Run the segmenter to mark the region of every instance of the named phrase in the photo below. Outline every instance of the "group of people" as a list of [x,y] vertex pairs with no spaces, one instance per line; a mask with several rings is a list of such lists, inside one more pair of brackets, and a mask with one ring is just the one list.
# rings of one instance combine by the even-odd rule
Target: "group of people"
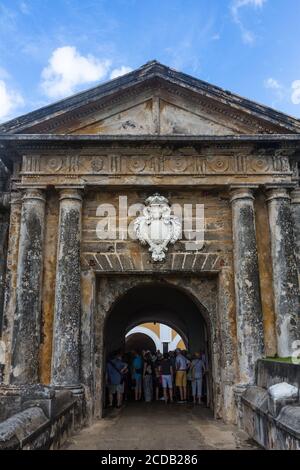
[[208,392],[208,381],[203,381],[203,377],[207,377],[208,371],[208,366],[206,356],[203,351],[197,352],[192,355],[187,352],[177,349],[174,351],[162,354],[159,350],[154,353],[150,351],[142,351],[141,355],[138,351],[132,351],[123,357],[122,351],[116,351],[108,361],[106,369],[106,381],[108,388],[108,407],[113,406],[115,395],[117,409],[122,406],[124,398],[127,400],[131,398],[133,393],[135,402],[143,399],[147,402],[163,399],[166,403],[172,403],[176,400],[179,404],[192,400],[194,404],[202,404],[204,387],[207,394]]

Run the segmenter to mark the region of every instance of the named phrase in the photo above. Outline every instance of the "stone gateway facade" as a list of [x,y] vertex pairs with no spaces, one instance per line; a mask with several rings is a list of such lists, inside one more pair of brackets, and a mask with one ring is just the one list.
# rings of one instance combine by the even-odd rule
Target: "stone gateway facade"
[[[190,350],[206,349],[210,366],[210,404],[215,416],[233,423],[238,419],[236,391],[242,386],[254,384],[257,360],[269,356],[291,357],[299,345],[300,199],[299,174],[300,148],[300,121],[169,68],[154,61],[126,75],[11,121],[0,126],[0,188],[1,220],[0,308],[1,330],[0,358],[2,418],[25,409],[27,401],[43,403],[47,414],[54,413],[54,404],[70,400],[81,404],[81,418],[87,421],[102,416],[104,387],[104,363],[108,353],[124,344],[127,331],[143,323],[157,321],[174,328],[186,341]],[[197,223],[196,204],[204,209],[204,242],[191,248],[187,229],[177,241],[168,244],[163,261],[154,261],[147,245],[127,235],[127,227],[134,224],[137,214],[131,209],[157,193],[176,207],[192,206],[191,221]],[[104,217],[115,236],[107,238],[99,236],[99,224]]]

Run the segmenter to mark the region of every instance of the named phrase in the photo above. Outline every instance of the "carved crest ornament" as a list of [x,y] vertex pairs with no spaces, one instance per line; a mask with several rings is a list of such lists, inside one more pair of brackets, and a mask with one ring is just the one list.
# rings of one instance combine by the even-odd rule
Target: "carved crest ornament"
[[137,239],[140,241],[142,245],[149,245],[149,251],[152,255],[153,261],[162,261],[165,259],[168,248],[168,244],[174,244],[179,239],[181,232],[181,223],[178,217],[171,215],[171,210],[168,199],[157,193],[147,198],[145,202],[145,206],[143,210],[143,215],[139,216],[134,222],[134,229]]

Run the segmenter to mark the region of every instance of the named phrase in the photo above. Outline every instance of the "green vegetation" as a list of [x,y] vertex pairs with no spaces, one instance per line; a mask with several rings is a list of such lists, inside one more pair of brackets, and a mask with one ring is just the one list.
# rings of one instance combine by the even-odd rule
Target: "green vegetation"
[[276,362],[292,363],[292,357],[288,357],[284,358],[280,357],[268,357],[264,359],[266,360]]

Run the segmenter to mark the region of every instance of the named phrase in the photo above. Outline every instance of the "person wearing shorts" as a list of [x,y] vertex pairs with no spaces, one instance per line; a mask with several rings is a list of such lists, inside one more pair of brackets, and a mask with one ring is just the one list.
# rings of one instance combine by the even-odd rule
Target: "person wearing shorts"
[[124,375],[127,370],[127,364],[122,360],[122,356],[121,351],[117,351],[113,358],[108,361],[106,370],[107,380],[109,395],[109,407],[113,406],[113,398],[116,393],[117,395],[117,408],[120,408],[122,406],[124,390]]
[[184,403],[186,402],[187,394],[187,372],[189,365],[190,361],[183,355],[180,349],[176,349],[176,362],[175,360],[176,367],[176,385],[179,389],[180,395],[180,399],[179,403]]
[[[165,353],[162,360],[160,364],[160,369],[162,377],[162,383],[164,399],[166,404],[168,403],[168,399],[170,399],[170,403],[173,403],[173,379],[172,381],[173,371],[172,364],[168,354],[166,353]],[[168,395],[168,391],[169,393],[169,398]]]

